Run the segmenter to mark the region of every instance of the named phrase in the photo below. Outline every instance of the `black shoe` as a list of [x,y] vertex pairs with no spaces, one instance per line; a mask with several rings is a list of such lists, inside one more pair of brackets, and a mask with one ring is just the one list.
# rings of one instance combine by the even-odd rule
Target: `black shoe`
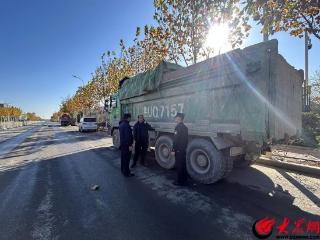
[[136,162],[134,162],[133,164],[132,162],[131,168],[132,168],[136,167]]
[[136,175],[132,173],[131,173],[127,174],[122,174],[126,177],[132,177]]
[[184,183],[181,183],[177,181],[174,181],[172,184],[176,186],[185,186],[188,184]]

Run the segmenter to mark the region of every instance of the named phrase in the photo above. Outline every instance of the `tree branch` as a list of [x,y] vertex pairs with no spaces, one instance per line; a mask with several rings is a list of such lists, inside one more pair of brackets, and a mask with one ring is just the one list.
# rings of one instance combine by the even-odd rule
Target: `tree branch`
[[316,31],[313,26],[312,21],[311,23],[309,19],[307,19],[307,17],[303,14],[301,12],[301,15],[303,18],[307,23],[309,27],[312,31],[312,34],[317,38],[320,40],[320,34],[316,32]]

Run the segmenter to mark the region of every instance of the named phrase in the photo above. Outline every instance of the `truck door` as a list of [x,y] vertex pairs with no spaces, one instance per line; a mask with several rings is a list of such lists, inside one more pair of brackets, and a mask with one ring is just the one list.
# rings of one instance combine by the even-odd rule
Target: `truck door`
[[[133,105],[132,103],[128,103],[126,104],[121,104],[121,116],[120,116],[121,118],[124,113],[129,113],[133,114]],[[135,119],[135,116],[132,116],[132,119]]]

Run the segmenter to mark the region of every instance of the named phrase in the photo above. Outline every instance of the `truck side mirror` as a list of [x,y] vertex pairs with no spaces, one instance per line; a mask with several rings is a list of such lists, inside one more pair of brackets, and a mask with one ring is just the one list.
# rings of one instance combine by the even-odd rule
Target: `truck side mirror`
[[115,97],[110,97],[110,108],[113,107],[111,108],[116,108],[117,106],[117,98]]

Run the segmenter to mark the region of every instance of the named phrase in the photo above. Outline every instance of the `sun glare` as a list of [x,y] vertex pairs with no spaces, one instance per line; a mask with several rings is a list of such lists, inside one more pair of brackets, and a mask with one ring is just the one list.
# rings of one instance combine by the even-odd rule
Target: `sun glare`
[[214,54],[216,55],[231,50],[231,45],[228,39],[229,38],[230,30],[227,24],[216,24],[218,25],[213,25],[209,30],[207,38],[205,44],[206,47],[214,49]]

